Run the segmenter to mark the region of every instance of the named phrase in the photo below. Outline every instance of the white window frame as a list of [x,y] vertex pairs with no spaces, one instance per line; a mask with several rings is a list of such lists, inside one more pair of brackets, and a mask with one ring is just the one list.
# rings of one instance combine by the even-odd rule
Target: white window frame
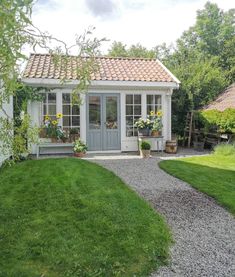
[[[78,104],[79,108],[79,114],[77,115],[73,115],[72,112],[72,93],[70,92],[62,92],[61,95],[61,108],[63,116],[70,117],[70,119],[71,125],[69,126],[64,126],[63,121],[63,117],[61,121],[62,127],[63,128],[65,128],[71,130],[69,129],[75,128],[79,130],[80,133],[81,125],[81,106],[79,105]],[[70,96],[70,101],[69,103],[65,103],[64,105],[63,100],[63,94],[69,94]],[[70,114],[68,115],[64,115],[63,112],[63,107],[66,106],[70,106]],[[79,125],[77,126],[72,124],[72,118],[76,116],[77,117],[79,117]]]
[[[142,117],[143,111],[143,104],[142,102],[143,98],[141,94],[139,93],[126,93],[125,95],[125,137],[129,138],[136,137],[135,132],[134,134],[135,129],[134,124],[134,118],[137,117]],[[127,117],[132,117],[133,123],[131,130],[132,128],[133,135],[129,136],[127,136]],[[135,106],[140,106],[141,112],[139,115],[135,115],[134,112]],[[130,95],[133,96],[133,103],[131,104],[127,104],[126,98]],[[128,106],[132,106],[133,108],[133,113],[131,115],[127,115],[127,109],[126,109]],[[140,98],[140,104],[135,104],[134,98],[135,96],[139,96]]]
[[[57,111],[58,109],[57,104],[58,96],[57,98],[57,93],[55,92],[46,92],[41,94],[43,95],[41,96],[45,97],[45,101],[46,99],[45,103],[43,99],[42,104],[42,117],[40,121],[41,121],[40,124],[43,125],[44,119],[44,118],[47,114],[49,117],[53,117],[52,116],[56,118]],[[52,104],[48,102],[48,95],[50,94],[55,94],[55,103]],[[50,105],[54,105],[56,108],[55,114],[49,114],[49,107]],[[44,104],[46,107],[46,112],[44,115]]]
[[[154,111],[153,109],[154,113],[155,113],[160,110],[162,111],[163,103],[162,95],[158,94],[154,94],[148,93],[146,95],[146,112],[147,116],[150,114],[147,114],[148,110],[148,106],[154,106]],[[147,98],[149,97],[147,96],[152,96],[154,101],[153,102],[152,104],[148,104]],[[156,103],[155,100],[155,96],[156,96],[160,97],[161,101],[160,100],[160,104]],[[152,111],[151,109],[150,111]]]

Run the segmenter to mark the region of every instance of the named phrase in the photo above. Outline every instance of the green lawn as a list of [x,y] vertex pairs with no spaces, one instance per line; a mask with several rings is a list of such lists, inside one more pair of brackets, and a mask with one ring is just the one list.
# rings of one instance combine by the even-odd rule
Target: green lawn
[[80,276],[146,276],[153,270],[166,263],[168,255],[168,248],[172,241],[170,233],[162,218],[142,199],[125,185],[117,176],[101,167],[83,160],[72,158],[65,159],[53,159],[21,162],[11,167],[0,169],[0,276]]
[[168,160],[160,162],[160,168],[161,168],[172,175],[187,182],[200,191],[207,194],[216,199],[218,203],[225,207],[232,213],[235,215],[235,156],[222,156],[213,154],[213,155],[195,157],[172,160]]

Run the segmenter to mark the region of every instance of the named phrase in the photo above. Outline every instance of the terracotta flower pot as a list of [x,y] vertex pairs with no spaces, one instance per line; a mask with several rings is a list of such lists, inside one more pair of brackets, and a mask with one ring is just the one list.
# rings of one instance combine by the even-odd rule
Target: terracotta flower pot
[[74,152],[74,156],[77,157],[81,158],[85,156],[86,154],[86,152]]
[[155,137],[159,137],[160,135],[160,131],[154,130],[152,130],[151,135],[151,136]]
[[52,137],[51,140],[52,143],[57,143],[58,141],[59,140],[55,137]]

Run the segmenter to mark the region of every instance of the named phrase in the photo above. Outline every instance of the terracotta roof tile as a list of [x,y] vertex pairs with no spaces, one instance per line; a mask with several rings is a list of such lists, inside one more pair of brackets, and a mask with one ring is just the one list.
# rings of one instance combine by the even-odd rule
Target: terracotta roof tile
[[[98,71],[92,74],[92,80],[124,81],[137,81],[160,82],[177,82],[177,79],[172,76],[157,59],[152,59],[121,58],[97,57],[96,59],[98,66]],[[69,56],[69,62],[67,62],[66,69],[61,63],[57,65],[55,64],[51,55],[47,54],[31,54],[23,75],[24,78],[34,78],[57,79],[64,78],[68,80],[74,80],[78,79],[78,75],[76,71],[81,61],[75,56]]]
[[232,85],[228,87],[225,91],[220,94],[217,99],[205,107],[204,110],[210,110],[215,109],[221,111],[223,111],[228,108],[234,108],[235,110],[235,83],[232,84]]

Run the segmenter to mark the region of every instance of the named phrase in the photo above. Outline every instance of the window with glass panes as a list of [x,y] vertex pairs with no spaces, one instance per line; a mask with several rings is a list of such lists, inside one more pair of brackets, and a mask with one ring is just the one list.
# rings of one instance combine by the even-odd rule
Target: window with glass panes
[[147,95],[146,104],[147,102],[147,115],[150,115],[150,112],[153,111],[155,113],[160,110],[162,109],[162,100],[161,95]]
[[43,119],[44,119],[46,115],[50,117],[53,120],[57,119],[56,118],[56,93],[46,93],[42,95],[43,97]]
[[76,104],[72,104],[72,97],[71,93],[63,93],[62,96],[62,110],[63,116],[62,120],[63,124],[63,129],[68,129],[75,128],[79,130],[80,128],[80,106]]
[[133,94],[127,94],[126,97],[126,136],[128,137],[137,136],[137,128],[134,127],[135,122],[141,117],[141,95]]

